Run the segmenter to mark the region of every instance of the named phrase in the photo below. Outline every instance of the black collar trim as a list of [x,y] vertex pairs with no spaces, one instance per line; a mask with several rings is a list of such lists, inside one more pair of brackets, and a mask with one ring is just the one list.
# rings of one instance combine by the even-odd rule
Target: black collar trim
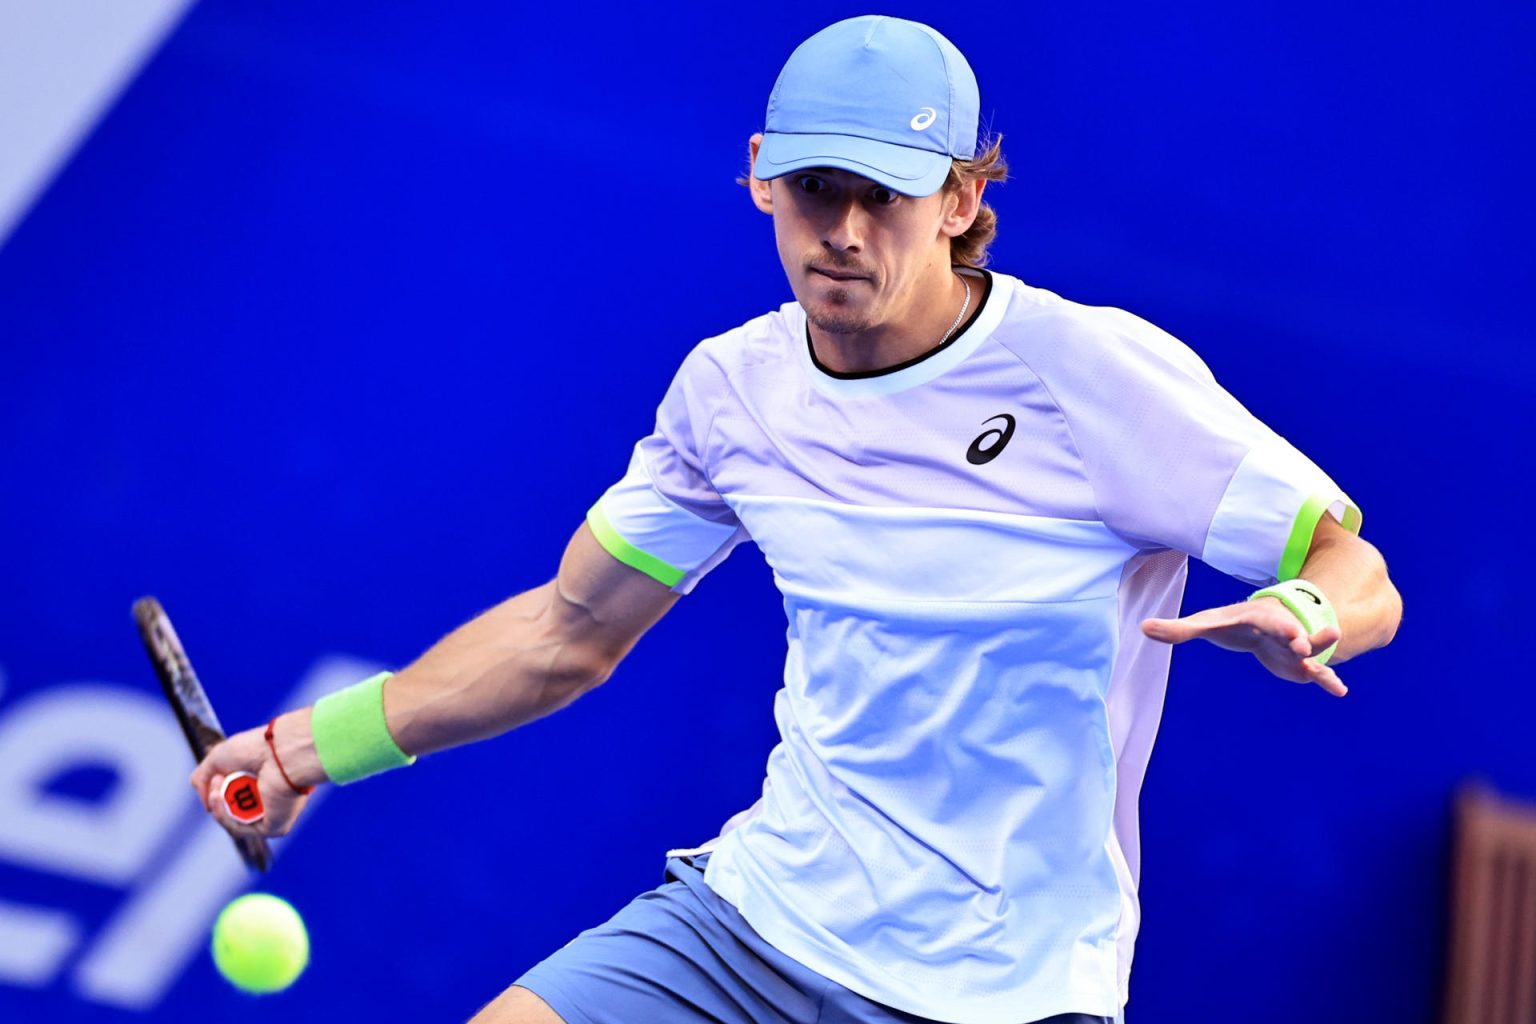
[[901,371],[916,365],[933,356],[954,344],[969,330],[987,304],[993,288],[993,275],[985,270],[978,270],[983,282],[982,294],[974,309],[959,328],[941,344],[914,358],[885,368],[866,371],[843,372],[830,369],[820,362],[816,355],[809,332],[809,319],[805,327],[805,342],[812,362],[816,369],[829,377],[842,380],[854,380],[880,377]]

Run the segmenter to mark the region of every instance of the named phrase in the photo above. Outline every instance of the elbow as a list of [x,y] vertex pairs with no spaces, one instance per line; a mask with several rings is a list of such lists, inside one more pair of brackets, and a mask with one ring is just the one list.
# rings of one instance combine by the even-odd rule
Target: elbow
[[617,665],[617,661],[607,657],[602,652],[589,649],[578,645],[572,645],[562,650],[547,677],[551,686],[558,694],[558,706],[564,706],[605,682],[612,674]]
[[1346,639],[1341,652],[1334,657],[1335,662],[1343,662],[1364,653],[1384,647],[1394,639],[1401,623],[1403,600],[1389,576],[1385,560],[1375,546],[1350,536],[1346,546],[1336,549],[1349,557],[1347,565],[1317,565],[1318,575],[1327,575],[1327,570],[1332,569],[1336,577],[1334,585],[1339,592],[1338,610]]
[[580,692],[584,693],[595,688],[608,680],[617,667],[618,661],[592,652],[578,659],[573,675]]
[[1402,619],[1403,603],[1401,595],[1390,578],[1385,560],[1373,546],[1372,550],[1375,555],[1375,581],[1380,611],[1381,638],[1379,646],[1385,646],[1394,639]]
[[1389,577],[1385,560],[1372,548],[1374,556],[1369,590],[1370,604],[1376,612],[1372,617],[1373,649],[1384,647],[1394,639],[1401,623],[1403,608],[1402,596]]
[[1402,620],[1403,610],[1403,601],[1400,593],[1390,580],[1384,578],[1384,598],[1386,606],[1384,638],[1381,646],[1391,643],[1395,637]]

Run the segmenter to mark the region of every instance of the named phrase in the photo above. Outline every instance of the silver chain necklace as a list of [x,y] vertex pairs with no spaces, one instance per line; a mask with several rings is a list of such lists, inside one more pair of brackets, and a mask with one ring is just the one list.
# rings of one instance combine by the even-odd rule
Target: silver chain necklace
[[966,314],[971,300],[971,289],[967,278],[961,274],[961,278],[964,289],[964,300],[959,312],[953,322],[935,347],[940,347],[946,343],[960,325]]

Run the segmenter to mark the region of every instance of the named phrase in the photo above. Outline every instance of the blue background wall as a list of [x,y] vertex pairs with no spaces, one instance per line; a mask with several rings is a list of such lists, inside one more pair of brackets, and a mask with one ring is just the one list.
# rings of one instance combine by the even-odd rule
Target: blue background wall
[[[145,713],[157,696],[127,614],[141,592],[165,600],[232,729],[263,721],[329,656],[399,665],[474,611],[546,578],[586,507],[618,473],[688,347],[789,298],[765,219],[733,182],[780,63],[812,31],[865,5],[511,7],[487,3],[204,4],[193,10],[0,252],[0,730],[85,680]],[[1441,961],[1450,793],[1469,774],[1533,795],[1524,524],[1533,383],[1530,171],[1536,8],[1472,0],[1459,4],[887,5],[885,11],[931,21],[971,57],[992,127],[1005,135],[1014,178],[990,194],[1002,217],[995,265],[1074,299],[1129,307],[1190,342],[1229,388],[1353,492],[1409,606],[1395,646],[1345,667],[1346,701],[1272,680],[1246,658],[1209,648],[1180,650],[1143,805],[1145,922],[1131,991],[1133,1021],[1430,1021]],[[566,712],[514,734],[330,796],[288,843],[265,886],[300,905],[316,942],[313,968],[291,992],[262,1002],[240,997],[164,933],[204,927],[209,896],[234,877],[199,860],[211,881],[129,942],[163,981],[123,998],[90,981],[92,958],[150,894],[194,879],[174,857],[210,835],[187,794],[139,866],[112,874],[0,852],[0,903],[51,916],[63,951],[25,980],[0,981],[0,1020],[334,1020],[338,1011],[413,1021],[462,1019],[526,967],[658,880],[664,848],[703,840],[758,790],[783,644],[782,615],[761,557],[745,547],[662,622],[611,682]],[[89,812],[115,799],[105,754],[50,776],[36,799]],[[1242,587],[1197,566],[1186,608],[1235,600]]]

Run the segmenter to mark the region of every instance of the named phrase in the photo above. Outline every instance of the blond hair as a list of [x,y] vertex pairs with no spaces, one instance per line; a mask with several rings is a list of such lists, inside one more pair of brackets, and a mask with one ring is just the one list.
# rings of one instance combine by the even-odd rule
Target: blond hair
[[[998,134],[985,139],[979,155],[969,160],[954,160],[943,188],[947,192],[957,191],[978,180],[1001,182],[1007,178],[1007,164],[1001,153],[1002,136]],[[972,268],[985,267],[990,260],[988,248],[997,234],[997,215],[992,206],[982,200],[975,220],[967,231],[951,240],[951,261],[954,265]]]

